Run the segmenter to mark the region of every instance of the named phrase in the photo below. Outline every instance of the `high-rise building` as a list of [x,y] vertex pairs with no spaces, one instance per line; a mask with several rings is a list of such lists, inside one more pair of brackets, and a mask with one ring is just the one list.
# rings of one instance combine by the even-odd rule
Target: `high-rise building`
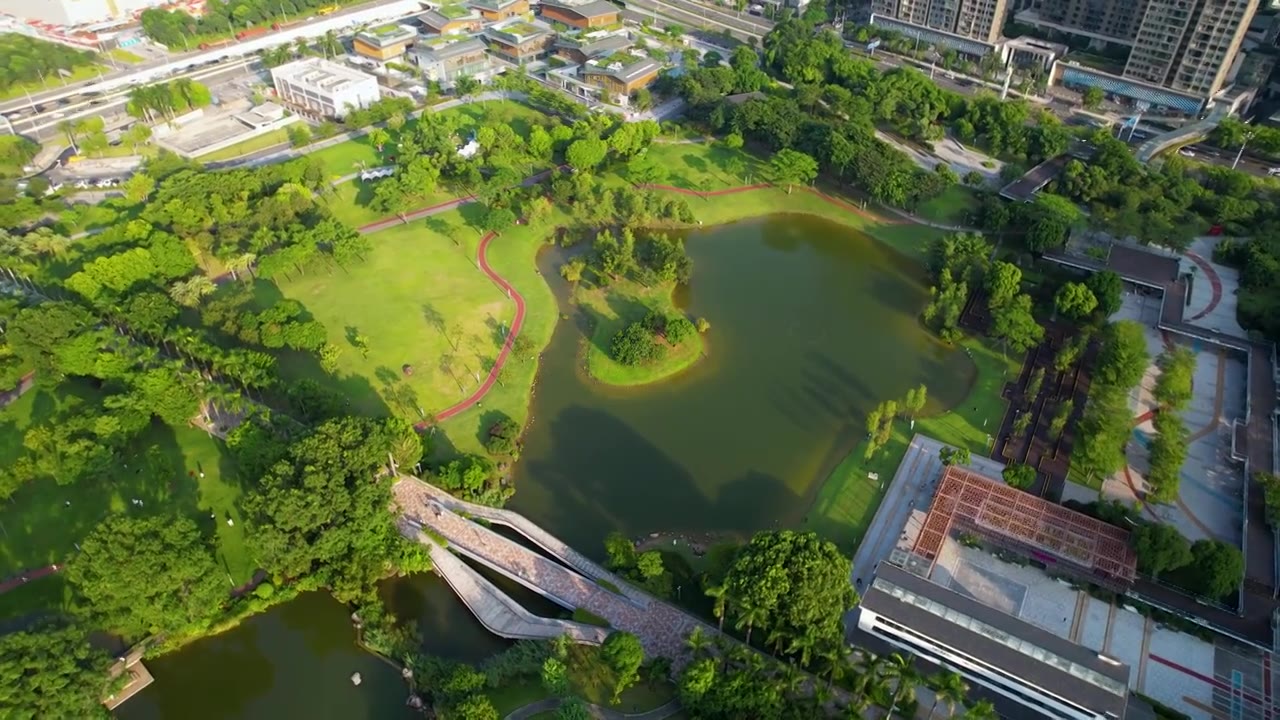
[[1031,9],[1039,24],[1066,32],[1127,45],[1131,44],[1141,19],[1145,2],[1141,0],[1036,0]]
[[1176,90],[1209,97],[1215,95],[1224,85],[1258,5],[1258,0],[1148,0],[1124,73],[1125,76]]
[[872,13],[880,19],[890,19],[909,25],[936,30],[990,44],[1000,40],[1007,8],[1007,0],[871,0]]
[[1066,59],[1055,71],[1054,80],[1075,87],[1097,86],[1110,94],[1187,113],[1197,113],[1208,99],[1215,97],[1227,85],[1259,0],[1038,0],[1031,9],[1017,14],[1017,21],[1131,48],[1122,67],[1111,68],[1094,64],[1088,57]]

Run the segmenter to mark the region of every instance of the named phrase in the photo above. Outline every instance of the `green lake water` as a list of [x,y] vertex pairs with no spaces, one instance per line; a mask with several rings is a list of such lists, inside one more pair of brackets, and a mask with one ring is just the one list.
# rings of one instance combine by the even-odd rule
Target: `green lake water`
[[[691,315],[709,319],[708,356],[681,376],[655,386],[627,389],[603,387],[587,378],[581,367],[582,326],[570,307],[544,354],[523,454],[513,473],[518,491],[511,506],[592,557],[603,555],[602,538],[614,528],[635,537],[658,531],[748,533],[778,526],[803,526],[806,511],[823,479],[863,434],[865,413],[882,400],[901,396],[913,385],[927,382],[934,407],[958,403],[973,380],[974,369],[965,354],[943,348],[922,330],[916,318],[927,300],[922,268],[890,249],[837,224],[805,216],[776,216],[688,233],[688,248],[695,265],[693,282],[677,298]],[[356,648],[346,609],[322,594],[309,594],[177,653],[147,662],[158,682],[118,711],[127,720],[154,718],[405,717],[405,687],[395,670]],[[387,582],[383,593],[396,614],[419,623],[429,652],[464,660],[479,660],[506,645],[486,632],[434,576],[421,576]],[[564,298],[554,250],[541,257],[543,274]],[[527,594],[517,596],[538,613],[553,610]],[[348,676],[359,671],[364,683],[353,688]]]

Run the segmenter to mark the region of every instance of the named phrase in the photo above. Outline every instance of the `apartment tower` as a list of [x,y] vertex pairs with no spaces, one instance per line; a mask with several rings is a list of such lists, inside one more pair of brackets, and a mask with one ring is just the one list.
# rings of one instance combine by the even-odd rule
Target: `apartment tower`
[[1018,16],[1057,30],[1132,47],[1122,77],[1200,97],[1213,97],[1225,83],[1260,0],[1037,0],[1031,16]]
[[999,42],[1009,0],[872,0],[871,5],[873,14],[918,26],[925,27],[988,43]]
[[1159,85],[1178,91],[1211,97],[1224,85],[1260,0],[1146,0],[1145,8],[1124,73],[1125,77]]

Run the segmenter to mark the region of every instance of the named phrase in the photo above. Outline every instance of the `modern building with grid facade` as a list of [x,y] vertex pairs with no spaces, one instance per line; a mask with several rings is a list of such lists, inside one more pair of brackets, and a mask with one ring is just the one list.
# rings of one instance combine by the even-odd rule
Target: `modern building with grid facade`
[[927,28],[987,43],[994,43],[1000,40],[1007,9],[1007,0],[871,0],[872,15],[885,19],[891,19],[909,25]]
[[271,69],[273,83],[280,100],[297,108],[328,117],[341,118],[351,109],[367,107],[381,97],[376,77],[320,58],[308,58]]
[[1118,720],[1124,717],[1128,704],[1129,666],[978,601],[891,564],[882,563],[858,607],[858,629],[912,655],[962,674],[967,680],[1034,711],[1038,716],[1066,720]]
[[1111,71],[1076,63],[1069,57],[1055,73],[1054,81],[1074,88],[1097,87],[1112,95],[1193,115],[1209,100],[1218,95],[1227,85],[1260,0],[1037,0],[1033,7],[1017,14],[1017,21],[1130,48],[1124,66]]

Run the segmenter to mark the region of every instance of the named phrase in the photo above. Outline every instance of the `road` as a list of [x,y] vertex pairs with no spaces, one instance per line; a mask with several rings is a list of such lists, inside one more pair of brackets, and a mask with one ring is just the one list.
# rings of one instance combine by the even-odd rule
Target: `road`
[[52,105],[58,100],[98,89],[112,90],[134,84],[140,84],[190,68],[245,56],[276,45],[292,42],[301,37],[320,37],[330,30],[336,30],[351,25],[390,20],[422,11],[420,5],[414,0],[374,0],[368,3],[343,9],[328,16],[308,19],[300,25],[214,50],[176,53],[164,60],[133,65],[117,72],[105,73],[100,77],[41,92],[0,103],[0,114],[7,114],[32,105]]

